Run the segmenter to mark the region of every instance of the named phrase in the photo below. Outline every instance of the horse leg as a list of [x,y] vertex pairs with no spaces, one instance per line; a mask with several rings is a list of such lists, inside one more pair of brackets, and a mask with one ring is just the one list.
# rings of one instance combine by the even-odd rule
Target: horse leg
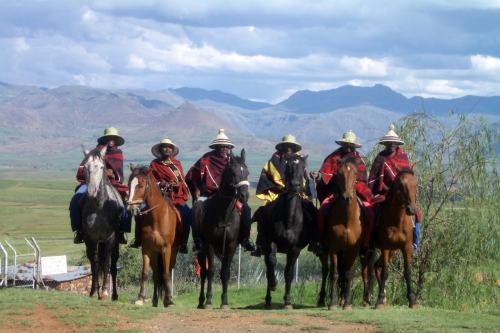
[[390,250],[386,249],[382,250],[382,258],[381,256],[382,262],[379,284],[379,290],[378,299],[376,305],[376,309],[380,309],[384,307],[385,300],[385,284],[388,277],[388,269],[390,258]]
[[276,290],[276,285],[277,285],[275,273],[275,267],[277,262],[276,255],[276,250],[274,247],[266,251],[265,258],[266,269],[267,287],[266,295],[265,300],[265,305],[266,309],[272,309],[271,301],[272,297],[271,296],[271,292]]
[[413,245],[411,242],[403,249],[404,265],[404,277],[406,282],[407,288],[407,297],[409,302],[409,306],[410,308],[414,308],[417,304],[415,298],[415,296],[412,290],[411,283],[411,269],[413,253]]
[[97,256],[96,249],[97,246],[94,244],[88,243],[87,242],[86,247],[87,256],[90,262],[91,267],[92,281],[91,290],[89,296],[93,297],[96,292],[98,292],[99,285],[98,282],[98,261],[96,257]]
[[371,294],[373,289],[374,267],[375,259],[375,255],[374,251],[368,251],[366,255],[361,258],[361,266],[363,285],[363,306],[369,306],[370,302]]
[[[229,308],[228,303],[228,284],[230,276],[230,267],[231,261],[229,257],[226,252],[226,254],[223,259],[221,265],[220,277],[222,285],[221,305],[221,309],[227,309]],[[225,251],[228,252],[230,251]]]
[[172,297],[171,280],[171,276],[170,263],[172,252],[172,247],[167,245],[162,254],[163,266],[163,272],[159,272],[163,275],[160,277],[163,279],[165,288],[166,290],[163,301],[164,307],[168,307],[169,305],[173,305]]
[[200,289],[199,300],[198,309],[202,309],[204,308],[205,296],[205,284],[207,276],[206,260],[206,255],[200,251],[198,255],[198,262],[200,266]]
[[325,307],[326,303],[325,302],[326,290],[326,286],[328,275],[329,270],[328,261],[328,255],[323,255],[319,258],[321,262],[322,275],[321,286],[319,297],[317,304],[318,307]]
[[160,276],[160,272],[158,272],[158,263],[159,257],[158,253],[152,253],[150,261],[153,272],[153,286],[154,286],[152,302],[153,307],[157,307],[158,305],[158,287]]
[[344,282],[343,289],[343,310],[352,310],[351,297],[351,289],[352,281],[354,274],[353,265],[354,267],[354,262],[356,258],[357,251],[353,251],[351,252],[344,252],[344,256],[343,263],[344,266],[343,271],[344,279],[343,277]]
[[285,309],[293,309],[290,293],[291,291],[291,286],[294,276],[295,270],[294,270],[299,253],[300,252],[294,249],[289,253],[287,255],[287,261],[284,274],[285,280],[285,284],[284,305]]
[[142,270],[140,278],[140,290],[139,292],[137,301],[134,303],[137,305],[143,305],[145,300],[145,284],[148,278],[148,273],[150,262],[150,254],[145,251],[143,246],[143,263]]
[[109,278],[110,268],[110,259],[111,261],[110,252],[110,245],[107,243],[101,243],[99,246],[99,261],[100,270],[102,274],[103,283],[102,284],[101,293],[99,296],[99,300],[106,300],[109,296],[109,286],[110,282]]
[[209,309],[207,308],[212,308],[212,296],[213,294],[212,287],[214,272],[214,253],[213,249],[209,244],[207,254],[208,252],[207,259],[208,263],[207,280],[207,288],[206,299],[205,303],[204,308]]
[[338,267],[338,255],[335,253],[331,253],[330,256],[330,273],[329,300],[328,309],[331,310],[337,309],[336,308],[338,304],[337,293],[339,276]]
[[111,254],[111,265],[110,269],[112,280],[112,299],[113,301],[118,300],[117,285],[117,280],[116,282],[117,274],[117,263],[119,256],[119,243],[115,241]]

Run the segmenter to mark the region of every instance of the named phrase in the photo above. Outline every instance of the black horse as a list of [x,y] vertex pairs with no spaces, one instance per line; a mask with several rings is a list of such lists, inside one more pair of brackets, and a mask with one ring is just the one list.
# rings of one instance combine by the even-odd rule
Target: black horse
[[[85,156],[84,163],[86,174],[86,183],[88,187],[87,193],[81,202],[82,212],[82,233],[86,248],[86,253],[91,265],[92,279],[92,285],[90,293],[91,298],[97,291],[99,299],[107,299],[109,294],[109,274],[111,271],[113,286],[112,299],[117,301],[118,297],[116,286],[117,264],[119,253],[119,243],[117,237],[118,230],[122,215],[124,212],[124,206],[121,197],[117,191],[112,185],[105,172],[105,165],[104,156],[106,152],[106,147],[100,151],[96,148]],[[99,290],[99,277],[102,278],[101,290]]]
[[306,157],[295,154],[285,158],[285,186],[284,190],[275,201],[258,209],[254,215],[253,220],[258,221],[259,238],[262,239],[262,247],[265,257],[267,284],[267,291],[265,299],[266,308],[271,308],[271,291],[275,291],[277,283],[275,275],[275,267],[277,262],[276,253],[285,253],[287,257],[285,271],[285,287],[284,304],[286,309],[292,309],[290,293],[294,272],[294,267],[301,250],[310,242],[313,231],[313,226],[316,216],[316,210],[312,203],[305,198],[304,179],[306,167]]
[[[198,260],[201,266],[201,285],[198,308],[210,308],[212,304],[212,283],[214,272],[214,254],[221,260],[220,276],[222,284],[221,308],[228,308],[227,292],[230,275],[230,266],[238,243],[240,231],[240,221],[243,207],[247,205],[249,194],[248,189],[249,183],[247,179],[249,174],[245,161],[245,150],[243,149],[240,157],[231,155],[230,160],[222,174],[222,179],[219,191],[203,203],[199,202],[194,205],[195,222],[200,232],[202,248],[198,253]],[[203,288],[208,277],[206,296]]]

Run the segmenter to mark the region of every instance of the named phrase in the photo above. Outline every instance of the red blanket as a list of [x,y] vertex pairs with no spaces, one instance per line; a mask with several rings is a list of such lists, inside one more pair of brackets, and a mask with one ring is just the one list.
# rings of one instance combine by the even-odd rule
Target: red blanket
[[172,184],[171,189],[168,194],[174,205],[183,204],[187,203],[188,195],[188,190],[184,181],[184,176],[183,169],[181,164],[178,160],[171,156],[168,161],[164,162],[158,159],[154,160],[150,163],[150,168],[152,172],[153,176],[157,182],[164,182]]
[[387,195],[387,191],[392,185],[396,177],[400,170],[410,168],[410,162],[406,153],[403,148],[397,147],[393,155],[391,155],[390,151],[384,150],[377,155],[371,168],[369,179],[368,183],[374,195]]
[[217,192],[220,186],[222,179],[222,173],[226,166],[229,160],[218,156],[214,150],[205,154],[191,167],[186,176],[186,180],[192,191],[194,186],[199,188],[202,196],[209,196]]

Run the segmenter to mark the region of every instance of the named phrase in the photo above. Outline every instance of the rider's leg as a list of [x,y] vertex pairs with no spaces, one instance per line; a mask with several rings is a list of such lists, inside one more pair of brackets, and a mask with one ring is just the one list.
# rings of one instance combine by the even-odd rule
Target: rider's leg
[[249,203],[244,203],[242,209],[241,213],[240,228],[240,233],[239,237],[240,243],[246,251],[255,251],[256,249],[255,245],[250,238],[251,226],[252,221],[251,220],[251,209],[248,204]]
[[182,235],[181,242],[179,250],[180,253],[184,253],[184,254],[188,253],[188,249],[187,244],[188,243],[189,235],[192,223],[192,212],[190,208],[185,204],[181,204],[183,205],[178,205],[176,206],[179,211],[180,211],[182,218]]
[[83,198],[87,191],[87,184],[82,184],[84,185],[79,186],[76,191],[70,202],[69,208],[70,214],[71,227],[73,232],[75,232],[74,240],[74,244],[83,243],[83,237],[81,232],[82,216],[81,217],[80,200]]

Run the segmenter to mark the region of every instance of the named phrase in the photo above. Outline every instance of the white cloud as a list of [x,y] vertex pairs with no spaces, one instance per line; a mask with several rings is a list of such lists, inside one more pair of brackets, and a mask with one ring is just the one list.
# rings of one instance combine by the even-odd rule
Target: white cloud
[[471,56],[470,59],[471,65],[473,69],[482,72],[489,72],[493,71],[495,72],[500,71],[500,58],[499,58],[477,54],[478,55]]
[[385,60],[376,60],[366,57],[359,58],[347,56],[343,56],[340,61],[340,66],[345,69],[353,73],[358,75],[369,76],[386,76],[388,72],[387,71],[387,64]]
[[21,38],[15,38],[14,41],[14,48],[17,53],[22,53],[28,51],[30,48],[29,44],[26,42],[25,38]]
[[129,56],[129,60],[127,66],[127,67],[133,69],[145,69],[146,67],[144,60],[144,59],[134,54],[132,54]]

